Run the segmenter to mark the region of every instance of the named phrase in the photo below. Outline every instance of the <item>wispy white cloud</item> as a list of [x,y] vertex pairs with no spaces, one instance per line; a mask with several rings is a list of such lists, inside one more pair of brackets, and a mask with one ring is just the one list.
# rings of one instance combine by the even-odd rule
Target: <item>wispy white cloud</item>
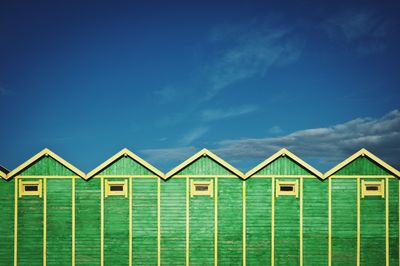
[[340,124],[325,128],[316,128],[297,131],[287,135],[275,137],[229,140],[225,140],[218,143],[219,148],[215,150],[217,153],[228,158],[264,158],[284,147],[288,148],[303,157],[316,158],[326,162],[341,160],[350,154],[363,147],[377,154],[391,163],[400,163],[398,156],[400,153],[400,110],[395,110],[379,118],[359,118]]
[[230,118],[239,116],[255,112],[258,108],[258,106],[256,105],[242,105],[244,106],[233,107],[235,108],[224,109],[220,108],[212,109],[207,109],[201,112],[201,116],[202,120],[207,121],[212,121]]
[[336,40],[343,40],[348,44],[355,48],[355,51],[362,55],[368,55],[382,52],[386,49],[386,45],[384,43],[384,38],[387,33],[388,24],[384,17],[370,10],[345,10],[330,17],[323,21],[321,28],[327,32],[331,39]]
[[207,127],[198,127],[191,130],[188,132],[181,138],[180,143],[182,145],[188,145],[192,143],[196,140],[200,138],[206,133],[207,133],[208,129]]
[[301,54],[305,42],[295,33],[293,29],[286,26],[276,25],[269,20],[267,20],[261,23],[257,21],[241,25],[241,26],[225,28],[214,31],[213,37],[214,45],[219,48],[214,62],[208,65],[206,72],[209,88],[204,100],[212,99],[218,92],[235,83],[246,79],[264,75],[272,67],[281,67],[297,61]]
[[179,161],[183,160],[194,154],[197,151],[195,147],[191,146],[186,146],[184,147],[173,148],[151,149],[146,149],[141,151],[141,152],[147,160],[152,162],[161,163]]

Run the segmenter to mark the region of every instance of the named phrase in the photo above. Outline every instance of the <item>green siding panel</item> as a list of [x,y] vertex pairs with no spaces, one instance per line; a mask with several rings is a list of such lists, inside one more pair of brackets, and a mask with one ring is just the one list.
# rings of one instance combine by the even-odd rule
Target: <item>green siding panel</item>
[[[104,199],[104,265],[109,266],[128,265],[129,259],[129,198],[124,196],[110,196]],[[112,178],[112,181],[123,181],[127,179]]]
[[331,190],[332,230],[332,265],[337,265],[341,266],[350,265],[356,265],[357,257],[357,179],[331,179]]
[[328,265],[328,204],[328,181],[321,182],[321,180],[314,178],[316,179],[303,179],[303,265]]
[[87,182],[81,179],[76,179],[75,199],[75,250],[76,266],[87,266],[100,265],[100,240],[101,208],[101,183],[99,178],[93,178]]
[[[43,198],[36,196],[25,196],[18,199],[18,253],[17,258],[19,266],[36,266],[43,265]],[[31,181],[36,181],[36,179],[28,179]]]
[[271,195],[271,184],[272,179],[268,178],[251,178],[246,181],[246,251],[247,265],[251,266],[266,265],[271,265]]
[[[361,198],[360,194],[360,261],[361,265],[385,265],[385,234],[386,230],[385,221],[385,198],[374,196]],[[379,181],[382,179],[368,179],[368,181]]]
[[71,265],[72,255],[72,179],[48,179],[47,182],[46,196],[47,202],[47,226],[46,224],[47,232],[46,246],[47,256],[46,255],[47,265]]
[[244,181],[236,178],[220,178],[218,181],[218,265],[242,265],[243,261],[243,218],[242,214],[243,210],[242,197],[243,191],[242,187]]
[[202,156],[183,169],[178,173],[176,174],[183,175],[232,175],[232,173],[223,166],[218,163],[211,158],[207,156]]
[[8,182],[0,178],[0,204],[1,208],[0,213],[0,265],[13,265],[14,253],[14,185],[16,181],[12,180]]
[[128,156],[124,156],[114,162],[101,172],[100,171],[99,175],[154,175],[153,173],[133,159],[132,158]]
[[160,213],[161,217],[161,265],[185,265],[186,257],[186,179],[182,178],[173,178],[165,182],[161,180],[161,209]]
[[276,159],[262,169],[258,172],[257,171],[256,175],[310,175],[311,173],[303,167],[294,161],[290,158],[286,156],[281,156]]
[[364,157],[360,157],[356,159],[335,173],[335,175],[392,175],[382,167],[367,157],[365,155]]
[[[299,199],[294,196],[280,196],[275,198],[275,265],[299,265],[300,251],[300,211]],[[292,181],[297,179],[291,179],[279,178],[278,181]]]
[[49,156],[43,156],[31,165],[26,168],[21,172],[17,175],[22,176],[54,176],[61,175],[63,176],[76,175],[71,171],[63,165],[51,157]]
[[396,177],[395,179],[389,179],[389,219],[389,265],[399,265],[399,204],[399,181]]
[[[189,238],[190,244],[190,266],[200,265],[205,266],[210,265],[214,265],[214,198],[207,196],[195,196],[190,198],[189,209],[190,207],[190,216],[189,220],[190,228]],[[209,179],[190,179],[196,181],[205,181]]]
[[157,235],[158,231],[157,224],[157,186],[158,178],[147,178],[143,179],[135,178],[132,181],[132,257],[133,265],[157,265]]

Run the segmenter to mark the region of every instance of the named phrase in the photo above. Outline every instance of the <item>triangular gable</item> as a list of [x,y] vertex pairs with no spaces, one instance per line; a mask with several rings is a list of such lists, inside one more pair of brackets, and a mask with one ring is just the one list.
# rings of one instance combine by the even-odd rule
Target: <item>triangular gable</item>
[[43,157],[47,156],[54,160],[78,176],[85,178],[85,174],[74,166],[62,158],[51,151],[49,149],[45,148],[40,152],[32,157],[28,160],[7,174],[6,179],[10,179],[17,175],[23,171],[27,168],[43,159]]
[[367,150],[363,148],[349,157],[345,160],[334,167],[324,174],[324,178],[327,178],[333,175],[356,160],[357,159],[364,156],[368,158],[373,162],[384,169],[388,172],[399,178],[400,178],[400,172]]
[[217,155],[206,149],[202,149],[179,165],[171,170],[165,175],[165,179],[167,179],[180,172],[200,158],[204,156],[206,156],[210,158],[217,163],[222,166],[230,172],[242,179],[244,178],[244,174],[240,171],[219,157]]
[[86,175],[87,180],[88,179],[92,177],[101,172],[111,165],[117,161],[122,157],[126,156],[129,157],[151,172],[159,177],[164,178],[164,174],[159,170],[126,148],[124,148],[119,152],[94,169]]
[[299,165],[307,171],[319,178],[323,179],[323,174],[307,163],[289,151],[287,149],[283,148],[259,164],[248,172],[246,174],[246,179],[249,178],[257,173],[272,163],[279,158],[285,156],[289,157],[290,159]]

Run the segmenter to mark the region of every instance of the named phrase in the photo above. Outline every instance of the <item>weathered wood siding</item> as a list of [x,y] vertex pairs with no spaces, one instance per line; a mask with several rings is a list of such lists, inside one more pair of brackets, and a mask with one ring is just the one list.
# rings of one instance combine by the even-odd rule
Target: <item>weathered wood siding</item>
[[303,265],[328,265],[328,180],[324,181],[314,178],[307,178],[303,180]]
[[0,178],[0,239],[0,265],[13,265],[14,257],[14,190],[15,180],[6,181]]
[[101,188],[100,179],[94,178],[88,181],[80,179],[76,179],[75,200],[75,251],[76,265],[85,266],[100,265],[100,242],[101,206]]
[[157,233],[158,235],[157,226],[157,188],[158,178],[133,178],[132,181],[132,261],[134,265],[157,265]]
[[161,250],[161,265],[186,265],[186,188],[186,178],[172,178],[167,181],[161,181]]
[[251,178],[245,182],[247,190],[246,197],[246,229],[247,243],[246,247],[247,265],[251,266],[266,265],[271,265],[271,206],[272,188],[271,184],[272,179],[268,178]]

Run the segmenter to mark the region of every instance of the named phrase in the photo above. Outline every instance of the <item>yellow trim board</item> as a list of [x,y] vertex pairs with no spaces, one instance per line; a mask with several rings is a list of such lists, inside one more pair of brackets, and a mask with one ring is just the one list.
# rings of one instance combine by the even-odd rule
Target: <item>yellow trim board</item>
[[7,174],[0,170],[0,177],[4,179],[8,179],[6,178]]
[[357,152],[352,155],[328,171],[324,174],[324,179],[329,177],[331,176],[344,167],[356,159],[362,156],[365,156],[372,160],[376,163],[381,166],[385,169],[390,172],[397,177],[400,178],[400,172],[370,152],[364,148],[362,148]]
[[124,156],[128,156],[129,157],[152,172],[156,175],[162,178],[164,178],[164,173],[163,173],[159,170],[126,148],[124,148],[97,167],[91,171],[86,175],[86,179],[88,179],[94,176],[103,170],[111,164],[119,159]]
[[59,156],[48,149],[46,148],[41,151],[20,165],[9,173],[7,174],[6,179],[10,179],[32,164],[34,163],[44,156],[49,156],[82,178],[86,179],[84,173],[80,170]]
[[238,177],[244,179],[245,177],[244,173],[234,167],[218,156],[210,151],[206,149],[203,149],[198,152],[171,170],[167,173],[165,175],[165,179],[167,179],[173,176],[201,157],[202,156],[207,156],[214,160],[215,161],[220,164],[228,170],[233,173]]
[[271,163],[278,158],[282,156],[287,156],[294,161],[302,166],[313,174],[317,177],[323,179],[324,179],[323,174],[307,163],[298,157],[288,150],[284,148],[283,148],[271,156],[266,159],[255,167],[249,171],[245,174],[245,179],[249,178]]

